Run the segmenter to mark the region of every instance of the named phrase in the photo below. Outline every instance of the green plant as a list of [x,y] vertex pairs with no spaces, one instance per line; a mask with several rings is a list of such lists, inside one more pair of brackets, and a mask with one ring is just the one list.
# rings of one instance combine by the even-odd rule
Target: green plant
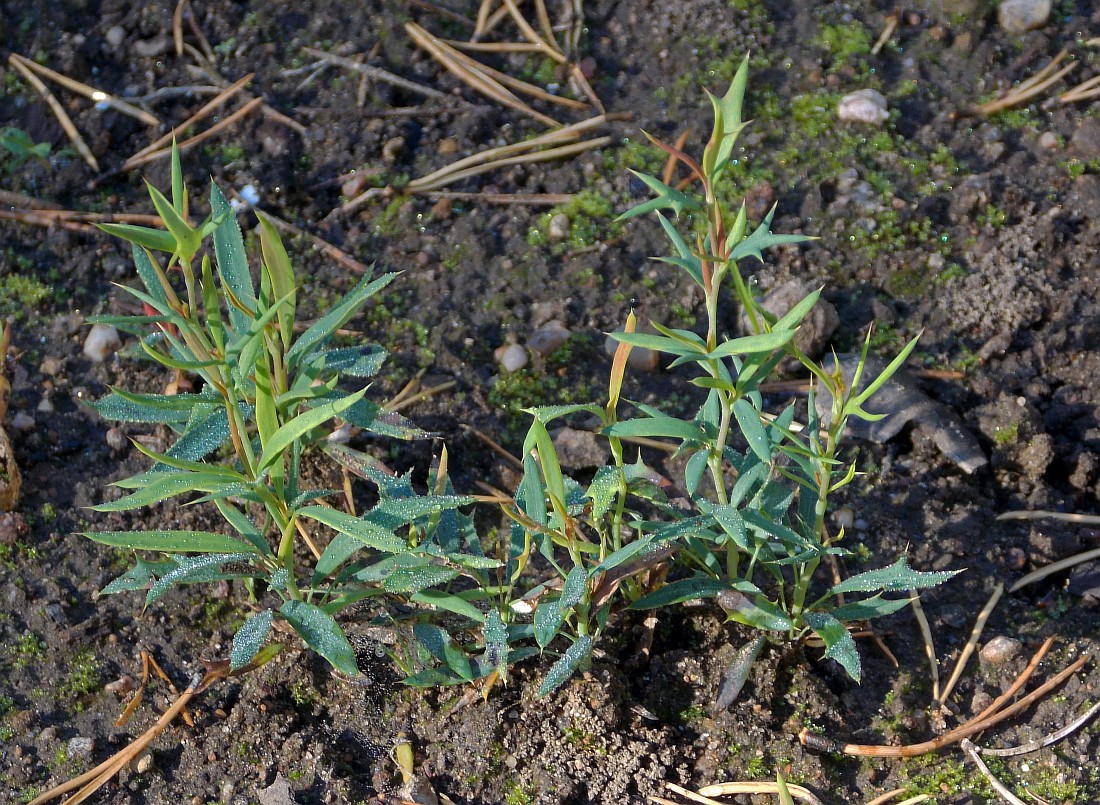
[[48,160],[51,150],[51,145],[45,142],[37,143],[23,130],[11,126],[0,129],[0,145],[7,153],[0,161],[4,168],[5,172],[10,173],[18,168],[27,160],[33,158],[44,162]]
[[[296,336],[296,285],[290,260],[272,223],[261,215],[259,285],[250,276],[243,238],[227,201],[215,185],[210,190],[211,215],[197,228],[188,222],[188,201],[178,154],[172,153],[172,200],[150,185],[149,194],[168,231],[111,223],[101,228],[132,243],[135,267],[145,289],[126,289],[145,305],[146,316],[97,317],[139,335],[141,349],[160,365],[197,374],[201,390],[170,396],[114,390],[93,405],[107,419],[166,424],[179,435],[164,454],[136,444],[155,464],[150,470],[117,483],[128,495],[97,507],[99,511],[129,511],[175,498],[213,504],[236,535],[182,530],[88,532],[86,536],[105,545],[162,553],[160,560],[137,558],[132,568],[104,588],[104,594],[145,589],[147,606],[175,585],[242,578],[256,596],[266,589],[280,602],[249,617],[234,636],[230,662],[234,671],[266,660],[283,647],[277,643],[263,649],[275,617],[286,620],[307,644],[342,672],[357,674],[354,652],[334,616],[355,602],[388,596],[477,611],[454,597],[433,598],[429,589],[457,577],[467,565],[492,566],[496,563],[440,541],[440,523],[471,498],[442,493],[415,497],[407,477],[389,478],[369,467],[368,457],[346,448],[341,459],[383,486],[381,504],[359,518],[320,503],[334,491],[304,488],[301,477],[302,455],[309,447],[322,446],[335,454],[341,447],[326,441],[339,418],[375,434],[412,439],[423,433],[364,397],[365,389],[352,393],[339,387],[340,378],[367,378],[378,371],[385,353],[375,345],[330,348],[329,341],[368,299],[390,283],[396,274],[364,279],[323,317]],[[309,531],[323,528],[334,535],[321,552]],[[213,256],[199,252],[212,239]],[[170,255],[163,266],[155,253]]]

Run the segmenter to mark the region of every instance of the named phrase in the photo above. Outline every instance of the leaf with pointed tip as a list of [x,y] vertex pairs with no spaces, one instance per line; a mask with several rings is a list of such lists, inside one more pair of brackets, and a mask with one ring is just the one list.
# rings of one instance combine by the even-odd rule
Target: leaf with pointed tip
[[689,442],[704,442],[706,438],[706,432],[696,424],[666,416],[633,419],[615,423],[602,431],[604,435],[619,437],[627,436],[652,438],[657,437],[677,438]]
[[179,530],[161,530],[156,531],[83,532],[84,536],[100,544],[137,550],[148,550],[169,553],[181,553],[185,552],[226,554],[254,551],[250,545],[234,538],[217,533]]
[[296,307],[295,280],[290,260],[279,235],[272,221],[264,214],[257,212],[261,230],[260,235],[263,264],[269,273],[273,295],[277,298],[286,298],[290,303],[279,309],[279,327],[284,350],[289,349],[293,335],[293,327]]
[[235,671],[249,664],[256,656],[265,643],[273,622],[273,612],[269,609],[265,609],[247,619],[233,637],[230,658],[230,669]]
[[360,545],[365,545],[378,551],[395,554],[404,552],[408,547],[405,541],[395,536],[389,528],[374,523],[325,506],[307,506],[298,511],[299,516],[306,517],[322,523],[345,535]]
[[962,571],[948,571],[928,572],[916,571],[909,567],[907,558],[902,556],[891,566],[864,572],[848,578],[832,587],[828,592],[829,596],[843,593],[885,591],[905,591],[936,586],[945,582]]
[[813,239],[808,236],[770,233],[770,225],[776,209],[774,205],[761,224],[745,239],[733,247],[730,256],[731,261],[737,261],[749,256],[754,257],[763,262],[762,250],[778,245],[803,242]]
[[537,695],[541,697],[550,694],[567,680],[591,654],[594,644],[594,638],[590,635],[583,635],[576,640],[561,656],[550,669],[539,688]]
[[654,177],[631,169],[631,172],[650,188],[658,197],[635,206],[619,216],[615,221],[621,221],[656,210],[665,208],[672,209],[674,214],[678,215],[686,209],[691,210],[702,210],[701,206],[695,198],[673,188]]
[[841,622],[827,613],[807,612],[803,616],[810,629],[822,639],[826,647],[825,656],[835,660],[841,665],[852,679],[858,683],[861,679],[861,662],[856,644],[851,635]]
[[182,557],[177,559],[177,566],[159,578],[150,588],[146,597],[145,606],[148,606],[175,585],[183,583],[199,583],[231,578],[259,577],[259,572],[222,572],[222,566],[228,563],[237,563],[250,560],[254,555],[247,553],[237,553],[235,554],[211,554],[193,557]]
[[331,402],[305,412],[285,423],[275,432],[264,446],[263,452],[257,463],[257,471],[262,472],[272,465],[276,460],[280,459],[293,442],[302,437],[311,430],[331,419],[362,398],[367,389],[363,389],[340,400]]
[[163,221],[166,228],[176,242],[175,251],[179,253],[182,259],[189,262],[201,246],[201,236],[198,230],[190,226],[161,191],[146,180],[145,184],[157,213]]
[[309,358],[314,350],[323,346],[337,329],[343,326],[360,308],[367,299],[385,287],[397,277],[397,273],[387,273],[372,281],[366,275],[359,283],[341,302],[299,336],[287,353],[288,366],[293,369]]
[[280,612],[302,638],[307,645],[319,654],[338,670],[347,675],[355,677],[359,675],[354,652],[346,636],[334,619],[318,607],[302,601],[288,600],[280,607]]
[[128,224],[103,223],[94,225],[105,232],[139,246],[143,246],[150,249],[172,253],[176,250],[176,240],[170,232]]
[[485,623],[486,616],[472,604],[461,598],[436,589],[421,589],[408,599],[415,603],[425,604],[463,616],[480,623]]
[[734,355],[738,355],[769,352],[782,347],[792,339],[795,333],[793,329],[781,330],[777,329],[770,332],[736,338],[726,341],[707,354],[707,359],[725,358]]

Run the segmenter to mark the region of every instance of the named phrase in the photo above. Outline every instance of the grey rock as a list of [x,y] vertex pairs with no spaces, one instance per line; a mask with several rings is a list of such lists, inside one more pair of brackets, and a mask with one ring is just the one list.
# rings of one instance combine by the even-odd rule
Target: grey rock
[[848,94],[840,99],[837,110],[838,118],[843,121],[877,126],[881,126],[889,117],[886,99],[881,93],[873,89],[862,89]]
[[271,785],[266,788],[258,790],[257,794],[260,805],[297,805],[288,781],[281,774],[277,773],[275,778]]
[[81,757],[90,757],[94,751],[95,745],[94,739],[87,737],[78,736],[71,739],[67,745],[67,756],[70,758]]
[[999,24],[1005,31],[1015,34],[1020,34],[1044,26],[1052,13],[1052,0],[1003,0],[997,10]]
[[[823,351],[839,324],[839,316],[834,306],[826,300],[820,298],[812,311],[804,318],[794,338],[795,344],[809,356],[816,357]],[[767,293],[761,301],[762,308],[780,318],[799,302],[815,290],[813,284],[792,280],[776,287]]]
[[548,226],[548,239],[553,243],[563,242],[569,235],[571,227],[570,219],[563,213],[559,213],[551,217]]
[[571,334],[570,330],[561,322],[555,319],[547,322],[533,331],[526,343],[527,349],[545,357],[549,355],[567,342]]
[[983,646],[979,653],[982,663],[989,666],[1003,665],[1018,656],[1022,650],[1022,642],[1016,639],[1004,636],[998,636],[993,638]]
[[1076,155],[1086,159],[1093,159],[1100,158],[1100,120],[1093,117],[1085,117],[1078,126],[1069,143],[1070,150]]
[[[876,443],[884,443],[898,434],[911,422],[921,425],[942,453],[969,474],[989,464],[989,462],[973,434],[967,430],[958,416],[948,407],[933,400],[921,390],[915,378],[902,368],[862,406],[869,412],[886,414],[883,418],[874,422],[853,418],[848,419],[848,434],[856,438],[867,439]],[[861,391],[886,368],[887,362],[876,356],[868,356],[859,387]],[[823,423],[831,421],[832,395],[819,385],[816,398],[817,411]],[[852,378],[859,359],[859,354],[848,353],[838,356],[841,371],[846,378]],[[826,371],[835,371],[836,363],[831,355],[823,361]]]
[[568,471],[582,470],[605,465],[610,457],[610,450],[605,440],[591,432],[564,427],[554,435],[553,441],[561,466]]
[[121,346],[121,340],[118,331],[113,325],[95,324],[91,328],[85,340],[83,354],[95,363],[102,363]]

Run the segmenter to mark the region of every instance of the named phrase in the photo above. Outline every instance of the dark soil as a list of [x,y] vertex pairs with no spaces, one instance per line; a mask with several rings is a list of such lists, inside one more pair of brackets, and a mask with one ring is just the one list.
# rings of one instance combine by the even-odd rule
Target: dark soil
[[[1034,104],[985,118],[965,111],[1038,70],[1064,46],[1083,63],[1055,91],[1092,77],[1100,12],[1092,1],[1059,0],[1046,26],[1018,37],[1003,32],[985,1],[912,3],[877,56],[869,50],[897,8],[888,2],[591,1],[579,49],[605,108],[632,116],[603,127],[612,144],[565,161],[507,167],[449,188],[502,193],[582,193],[591,205],[570,208],[570,237],[550,244],[546,207],[389,196],[328,220],[352,171],[369,185],[396,186],[480,150],[543,132],[542,125],[476,95],[409,42],[402,25],[412,19],[442,37],[469,38],[466,24],[397,0],[193,1],[194,16],[229,81],[255,71],[252,90],[305,127],[304,136],[275,119],[254,114],[184,156],[193,199],[204,199],[208,176],[227,189],[257,188],[262,207],[364,261],[406,273],[352,325],[393,355],[373,393],[385,399],[422,369],[425,386],[454,379],[457,387],[406,412],[441,441],[365,446],[421,479],[444,441],[459,489],[474,491],[480,478],[506,487],[509,474],[461,424],[474,426],[516,450],[526,405],[601,398],[609,365],[602,339],[635,307],[643,319],[694,327],[703,310],[674,267],[646,260],[666,250],[655,220],[610,221],[646,193],[625,168],[660,172],[663,159],[640,135],[641,128],[671,141],[689,127],[697,151],[708,119],[702,86],[722,93],[743,53],[752,53],[745,148],[730,193],[748,193],[752,219],[778,203],[774,229],[821,239],[772,252],[754,276],[765,291],[791,278],[821,285],[841,316],[832,344],[843,352],[878,318],[873,348],[887,356],[923,329],[914,368],[947,371],[924,382],[927,394],[955,411],[991,461],[970,475],[936,449],[926,421],[882,444],[858,443],[861,476],[841,500],[863,568],[886,565],[907,549],[915,568],[967,570],[922,598],[942,664],[950,669],[993,586],[1097,545],[1098,528],[1056,521],[996,521],[1015,508],[1095,513],[1100,482],[1100,223],[1100,122],[1096,102]],[[625,616],[615,623],[592,669],[543,701],[533,695],[548,663],[529,662],[485,701],[454,690],[407,691],[364,633],[365,685],[337,680],[315,656],[287,653],[256,674],[212,688],[192,710],[193,721],[158,738],[142,771],[126,770],[97,796],[100,803],[250,803],[281,774],[299,803],[371,801],[400,785],[392,750],[401,736],[414,745],[419,772],[455,802],[641,803],[671,782],[695,788],[722,780],[773,779],[779,768],[829,802],[863,802],[899,786],[953,803],[994,801],[996,795],[956,748],[909,761],[845,759],[806,752],[795,737],[803,726],[844,742],[917,743],[944,729],[930,713],[931,681],[920,633],[908,608],[877,627],[900,667],[868,641],[863,684],[852,683],[814,649],[769,648],[731,709],[715,713],[716,689],[746,633],[708,606],[661,613],[649,664],[637,665],[642,622]],[[25,478],[23,500],[0,534],[0,800],[18,802],[101,761],[152,723],[169,701],[164,685],[153,686],[133,722],[114,728],[124,701],[104,686],[140,674],[139,649],[148,649],[180,688],[206,659],[222,657],[245,611],[231,591],[177,590],[143,613],[139,595],[95,597],[128,561],[75,535],[86,528],[187,527],[208,517],[202,510],[164,507],[125,518],[88,510],[114,492],[106,484],[143,469],[147,461],[84,404],[113,385],[155,391],[170,380],[125,354],[95,365],[82,354],[86,314],[128,311],[129,298],[111,285],[133,280],[126,248],[101,233],[0,222],[0,314],[13,320],[11,439]],[[4,0],[0,36],[7,48],[123,98],[211,82],[171,46],[172,3]],[[74,153],[44,101],[7,66],[0,73],[0,120],[53,147],[48,161],[0,155],[4,188],[69,210],[151,213],[140,172],[162,188],[169,182],[165,160],[120,174],[120,163],[152,139],[142,123],[54,88],[102,166],[98,176]],[[1023,652],[1003,665],[971,663],[950,702],[949,727],[976,713],[1009,684],[1047,635],[1059,638],[1039,678],[1096,644],[1096,567],[1091,575],[1063,573],[1002,598],[981,642],[1001,634],[1023,641]],[[1100,802],[1097,728],[1085,727],[1055,747],[994,766],[1006,783],[1053,801]],[[1021,744],[1061,727],[1094,701],[1100,678],[1092,663],[1052,696],[981,738],[985,745]],[[355,276],[296,237],[290,240],[308,312],[322,310]],[[509,376],[500,372],[493,351],[554,318],[574,332],[566,347]],[[448,94],[444,102],[371,80],[332,67],[312,77],[304,45],[345,54]],[[881,90],[893,113],[882,129],[836,122],[838,96],[867,86]],[[686,408],[693,399],[677,373],[632,373],[627,396]],[[167,124],[185,120],[207,97],[165,95],[147,104]],[[563,81],[536,57],[489,59],[501,69],[542,83]],[[463,0],[453,10],[473,18],[477,4]]]

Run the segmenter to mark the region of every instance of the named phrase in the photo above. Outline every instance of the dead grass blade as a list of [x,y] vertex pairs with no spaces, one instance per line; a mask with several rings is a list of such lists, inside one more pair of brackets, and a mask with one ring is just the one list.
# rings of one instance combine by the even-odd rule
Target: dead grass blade
[[[909,790],[905,788],[901,788],[885,793],[866,803],[866,805],[885,805],[895,799],[905,794]],[[932,798],[928,795],[921,795],[908,799],[897,805],[915,805],[915,803],[923,802]]]
[[1095,97],[1100,96],[1100,74],[1072,88],[1059,96],[1058,99],[1062,104],[1066,104],[1090,99]]
[[[576,142],[583,134],[602,125],[613,118],[607,115],[600,115],[588,120],[552,131],[526,141],[489,149],[456,161],[426,176],[412,181],[406,188],[409,192],[419,193],[437,189],[460,178],[482,172],[502,164],[501,160],[545,147],[558,146]],[[475,168],[481,168],[472,174],[466,171]],[[538,153],[548,154],[549,150]],[[597,138],[604,141],[610,138]]]
[[[556,47],[556,42],[552,45],[541,37],[522,15],[513,0],[503,0],[504,5],[511,17],[525,37],[533,44],[537,45],[546,56],[561,64],[568,63],[568,58]],[[552,34],[549,41],[554,41]],[[547,28],[550,22],[547,20]]]
[[486,32],[486,28],[489,17],[493,9],[494,0],[482,0],[479,6],[474,28],[473,40],[475,41]]
[[9,56],[9,62],[43,97],[76,150],[92,169],[98,172],[100,169],[97,161],[61,104],[43,82],[22,62],[26,61],[14,53]]
[[[212,58],[208,58],[191,45],[185,43],[184,48],[196,61],[196,65],[187,65],[188,69],[206,77],[212,82],[223,88],[230,86],[231,82],[224,78],[214,66]],[[262,103],[261,110],[265,118],[290,128],[303,137],[308,133],[304,125],[275,109],[265,102],[261,95],[260,99]],[[251,101],[251,96],[246,98]]]
[[415,193],[427,190],[434,190],[451,183],[502,167],[510,165],[549,161],[575,155],[591,149],[609,145],[612,141],[612,137],[601,137],[540,151],[497,159],[487,163],[455,172],[450,172],[448,176],[441,178],[433,174],[410,183],[406,187],[409,192]]
[[917,744],[903,745],[873,745],[845,744],[815,735],[804,729],[799,733],[800,742],[810,750],[866,757],[913,757],[939,750],[985,730],[1018,713],[1046,695],[1072,676],[1092,658],[1086,653],[1034,690],[1011,705],[1004,707],[1005,703],[1017,692],[1034,672],[1039,662],[1053,643],[1052,637],[1045,642],[1010,688],[981,713],[958,727],[934,739]]
[[[778,795],[780,788],[778,783],[767,781],[756,782],[748,781],[738,781],[705,786],[698,791],[699,795],[706,797],[713,797],[743,794],[765,794]],[[786,787],[794,799],[814,805],[823,805],[822,801],[806,788],[792,783],[787,783]]]
[[99,104],[104,104],[119,112],[135,118],[150,126],[160,126],[160,120],[150,113],[114,97],[109,94],[60,73],[17,54],[12,54],[10,58],[17,60],[29,69]]
[[427,51],[446,69],[476,91],[503,105],[521,112],[554,129],[563,125],[555,119],[533,109],[483,71],[489,68],[478,69],[469,67],[464,60],[469,59],[459,52],[414,23],[409,22],[404,25],[406,31],[415,43]]
[[1068,50],[1063,49],[1043,68],[1031,77],[1021,82],[1000,97],[971,108],[970,113],[986,116],[1025,103],[1043,92],[1077,67],[1080,62],[1074,61],[1055,72],[1056,68],[1068,54]]
[[1013,584],[1010,588],[1009,592],[1015,592],[1023,587],[1041,580],[1049,576],[1063,571],[1082,563],[1100,558],[1100,548],[1083,552],[1048,565],[1026,575]]
[[501,53],[534,52],[540,49],[537,45],[529,43],[509,43],[481,42],[475,41],[469,42],[447,39],[441,39],[440,41],[458,50],[463,51]]
[[991,786],[999,796],[1011,805],[1027,805],[1014,795],[992,772],[982,760],[976,750],[974,745],[968,738],[964,738],[960,743],[961,748],[977,767],[979,771],[989,782]]
[[568,203],[574,198],[574,194],[544,193],[498,193],[447,191],[427,191],[422,194],[430,200],[449,199],[509,205],[556,206]]
[[[221,131],[231,126],[264,104],[263,98],[253,98],[244,105],[209,128],[177,144],[178,151],[182,152],[212,137]],[[120,171],[126,171],[147,163],[169,156],[172,149],[168,147],[138,155],[130,158],[120,167]]]
[[218,90],[217,96],[209,101],[184,121],[174,126],[171,131],[160,137],[134,154],[130,160],[154,151],[170,143],[177,133],[184,131],[223,105],[254,79],[255,73],[249,73],[223,90]]
[[336,65],[358,72],[363,75],[388,83],[392,85],[433,99],[444,100],[448,98],[446,94],[433,88],[422,85],[382,69],[358,62],[352,59],[330,54],[324,51],[309,47],[302,47],[303,51],[312,55],[325,62]]
[[187,688],[153,726],[118,753],[89,771],[47,791],[32,800],[28,805],[39,805],[78,789],[76,793],[64,801],[61,805],[75,805],[86,800],[142,752],[157,736],[163,732],[188,703],[200,691],[201,677],[197,673]]
[[1097,702],[1083,714],[1066,726],[1040,739],[1018,746],[999,749],[974,746],[977,752],[984,754],[1000,757],[1009,757],[1032,753],[1062,740],[1079,729],[1100,711],[1100,702]]
[[936,702],[940,702],[940,684],[938,663],[930,626],[920,601],[919,595],[914,591],[910,591],[911,595],[910,602],[924,642],[926,656],[929,662],[932,685],[932,699]]
[[961,676],[966,664],[974,650],[985,626],[987,620],[1002,595],[1004,588],[1003,584],[998,583],[986,604],[980,612],[976,620],[967,643],[960,654],[947,683],[937,698],[938,705],[943,706]]
[[996,518],[999,521],[1020,519],[1024,520],[1043,519],[1052,519],[1079,524],[1100,525],[1100,516],[1039,510],[1030,511],[1026,510],[1014,510],[1003,513]]

